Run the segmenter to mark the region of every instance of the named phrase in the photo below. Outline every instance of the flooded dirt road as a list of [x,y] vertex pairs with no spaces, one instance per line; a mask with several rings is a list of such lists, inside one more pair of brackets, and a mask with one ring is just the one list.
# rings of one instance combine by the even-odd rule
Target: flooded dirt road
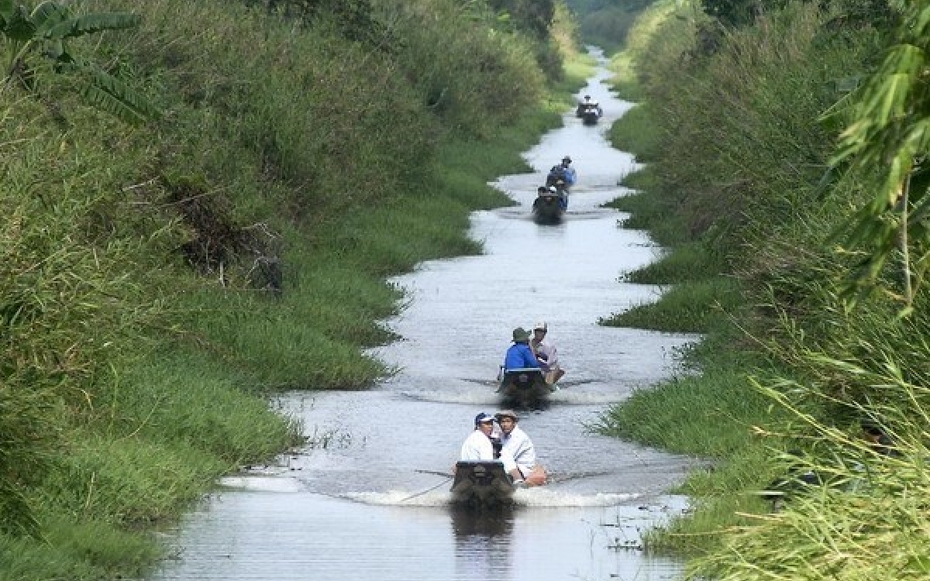
[[[599,99],[606,114],[597,126],[586,126],[568,110],[563,127],[548,134],[524,156],[534,172],[501,177],[496,184],[520,205],[473,215],[471,235],[484,244],[485,255],[423,263],[416,271],[393,281],[407,291],[409,304],[400,317],[384,322],[403,338],[372,353],[399,370],[396,376],[367,392],[293,393],[280,402],[284,411],[302,419],[316,446],[282,460],[282,465],[224,479],[224,489],[187,517],[167,540],[176,553],[150,580],[246,579],[336,581],[351,579],[458,581],[480,576],[505,581],[675,579],[681,563],[644,555],[638,548],[641,531],[685,509],[686,499],[666,494],[694,461],[597,435],[590,430],[608,405],[675,373],[675,351],[695,337],[598,326],[597,319],[658,297],[659,288],[619,282],[621,274],[655,260],[660,251],[644,233],[619,227],[620,214],[601,205],[627,192],[617,184],[636,165],[630,155],[612,149],[603,136],[610,124],[631,106],[609,93],[603,66],[580,93]],[[514,328],[545,319],[567,374],[546,410],[522,413],[520,425],[531,437],[553,481],[549,486],[516,491],[517,507],[491,519],[451,510],[448,476],[477,413],[499,408],[494,380]],[[529,209],[548,169],[568,153],[579,175],[564,222],[545,227],[532,222]]]

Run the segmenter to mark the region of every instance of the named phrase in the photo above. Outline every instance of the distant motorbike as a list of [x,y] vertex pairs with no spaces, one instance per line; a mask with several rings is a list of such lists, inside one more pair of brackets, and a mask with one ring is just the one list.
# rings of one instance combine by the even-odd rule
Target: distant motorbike
[[580,116],[585,125],[593,125],[597,123],[603,112],[600,106],[594,103],[590,103],[581,108]]
[[546,383],[545,376],[540,368],[524,368],[507,370],[500,368],[499,381],[496,391],[501,397],[501,407],[510,407],[516,409],[527,409],[534,410],[545,409],[549,403],[549,395],[559,388]]
[[557,188],[554,186],[539,192],[533,204],[533,220],[539,224],[556,224],[561,222],[565,209],[562,199]]
[[546,187],[540,189],[536,199],[533,204],[533,208],[534,220],[538,223],[559,223],[568,207],[568,196],[569,198],[568,186],[564,179],[551,175],[547,178]]

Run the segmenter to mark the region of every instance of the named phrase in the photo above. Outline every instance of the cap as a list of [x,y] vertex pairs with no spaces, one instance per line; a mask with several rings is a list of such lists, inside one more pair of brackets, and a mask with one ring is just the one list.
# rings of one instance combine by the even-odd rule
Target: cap
[[475,424],[476,426],[481,423],[492,422],[494,421],[494,417],[484,412],[478,414],[475,418]]
[[511,418],[515,421],[518,421],[519,419],[518,415],[512,410],[502,410],[496,413],[495,412],[495,417],[498,421],[502,418],[507,417]]
[[512,337],[514,342],[523,342],[528,341],[530,337],[530,333],[521,327],[513,329]]
[[547,331],[548,327],[546,322],[545,321],[541,321],[536,323],[533,327],[533,330],[540,330]]
[[563,161],[567,161],[570,162],[572,161],[571,157],[566,155],[567,156],[563,157]]

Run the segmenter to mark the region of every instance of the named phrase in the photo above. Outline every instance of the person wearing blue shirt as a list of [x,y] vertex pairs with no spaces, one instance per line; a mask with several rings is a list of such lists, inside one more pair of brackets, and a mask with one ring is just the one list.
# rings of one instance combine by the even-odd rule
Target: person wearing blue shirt
[[540,364],[529,345],[530,333],[521,327],[519,327],[513,330],[513,344],[507,350],[503,366],[505,371],[516,369],[537,368],[541,368]]
[[560,192],[560,204],[564,211],[568,209],[568,201],[569,187],[574,185],[577,180],[577,175],[575,170],[571,165],[572,161],[569,156],[565,156],[562,160],[560,164],[553,166],[550,170],[546,182],[547,186],[558,186],[560,181],[562,182]]
[[575,184],[577,180],[576,170],[571,165],[572,161],[571,157],[566,155],[558,166],[555,166],[561,173],[566,184],[570,186]]

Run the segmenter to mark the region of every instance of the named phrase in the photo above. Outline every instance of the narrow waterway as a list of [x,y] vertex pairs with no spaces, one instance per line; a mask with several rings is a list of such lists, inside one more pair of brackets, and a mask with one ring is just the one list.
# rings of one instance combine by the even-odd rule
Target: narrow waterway
[[[622,215],[601,205],[627,192],[617,183],[636,166],[630,155],[611,148],[604,136],[610,124],[632,106],[609,92],[604,61],[582,92],[600,101],[606,113],[597,126],[585,126],[569,110],[563,127],[548,134],[524,156],[534,172],[501,177],[496,184],[520,205],[472,215],[471,235],[484,244],[484,255],[429,262],[393,282],[405,289],[410,302],[400,316],[385,322],[403,338],[372,353],[399,370],[395,377],[367,392],[293,393],[280,401],[283,410],[300,418],[316,445],[273,466],[224,480],[224,486],[165,539],[175,552],[150,581],[217,579],[342,581],[352,579],[457,581],[482,577],[504,581],[593,580],[664,580],[677,578],[682,565],[672,559],[649,557],[638,549],[641,531],[686,509],[686,499],[666,494],[694,461],[597,435],[590,429],[610,404],[675,373],[675,351],[695,337],[598,326],[599,318],[657,298],[660,289],[620,282],[620,275],[655,260],[660,252],[644,233],[620,227]],[[553,477],[549,486],[516,491],[517,507],[494,518],[476,518],[450,509],[448,475],[477,412],[497,410],[494,380],[514,327],[526,327],[545,319],[567,373],[547,410],[523,413],[519,424],[533,438],[540,459]],[[579,175],[564,222],[553,226],[536,225],[529,214],[532,201],[547,169],[569,154]]]

